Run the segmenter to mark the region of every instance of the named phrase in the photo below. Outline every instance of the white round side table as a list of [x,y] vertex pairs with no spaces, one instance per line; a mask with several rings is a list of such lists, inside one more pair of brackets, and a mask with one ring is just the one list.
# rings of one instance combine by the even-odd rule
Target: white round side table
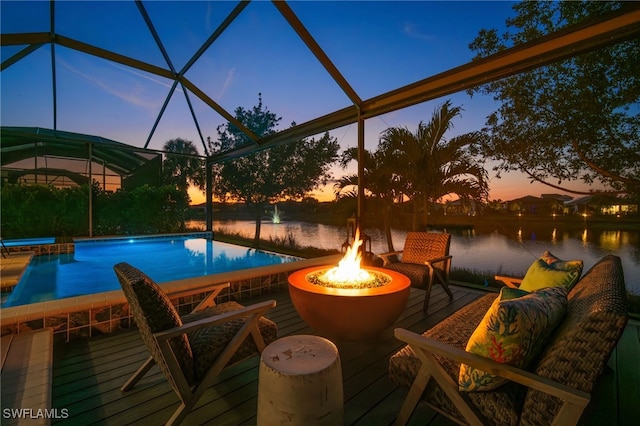
[[332,426],[344,424],[343,391],[341,365],[338,350],[332,342],[322,337],[309,335],[295,335],[281,338],[268,345],[262,352],[259,373],[257,424],[261,426],[278,425],[328,425]]

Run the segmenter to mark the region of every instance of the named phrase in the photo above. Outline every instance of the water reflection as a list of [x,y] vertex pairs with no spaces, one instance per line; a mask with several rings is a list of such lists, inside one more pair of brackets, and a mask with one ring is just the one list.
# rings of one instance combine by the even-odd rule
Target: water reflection
[[[542,224],[515,224],[509,223],[478,225],[473,228],[454,228],[445,230],[452,233],[451,252],[453,259],[452,267],[468,269],[493,274],[523,275],[533,260],[545,250],[550,250],[557,256],[564,259],[583,259],[585,266],[585,271],[607,254],[614,254],[621,257],[626,281],[630,290],[640,295],[640,231],[605,231],[594,229],[573,230],[564,228],[550,221]],[[298,245],[339,250],[346,237],[346,225],[342,227],[295,221],[290,222],[285,221],[275,226],[265,221],[262,225],[262,239],[277,239],[290,235]],[[253,237],[254,221],[214,221],[214,230],[222,228],[227,232],[239,233],[249,238]],[[372,237],[372,249],[375,254],[389,251],[383,230],[366,229],[367,234]],[[391,234],[394,248],[399,249],[403,248],[406,232],[394,229]],[[204,223],[194,223],[204,229]]]
[[629,239],[627,234],[619,231],[603,231],[600,236],[599,245],[605,249],[613,251],[618,249],[625,245],[629,244]]

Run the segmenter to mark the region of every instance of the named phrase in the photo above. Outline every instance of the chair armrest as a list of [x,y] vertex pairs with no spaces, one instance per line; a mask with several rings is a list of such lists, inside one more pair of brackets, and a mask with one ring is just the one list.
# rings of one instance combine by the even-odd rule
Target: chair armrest
[[403,253],[403,251],[391,251],[393,252],[388,252],[380,254],[378,254],[378,257],[382,258],[384,263],[382,264],[385,265],[392,263],[389,258],[393,255],[398,255]]
[[515,288],[519,288],[520,285],[523,279],[521,278],[508,276],[504,276],[496,275],[494,278],[499,281],[501,281],[505,283],[507,287]]
[[157,341],[167,340],[185,333],[194,331],[198,329],[215,326],[235,319],[253,315],[261,316],[270,309],[276,306],[275,299],[263,302],[254,304],[234,311],[228,312],[191,322],[184,325],[159,332],[153,334]]
[[426,264],[431,264],[443,261],[447,261],[452,259],[452,255],[446,255],[448,256],[444,256],[436,258],[430,259],[423,262]]
[[409,344],[412,348],[443,356],[458,362],[463,363],[534,389],[554,396],[564,401],[583,407],[587,405],[590,399],[589,394],[516,367],[476,355],[438,341],[404,329],[396,328],[395,333],[396,338]]
[[[192,311],[191,314],[206,308],[211,307],[216,305],[215,298],[225,289],[230,288],[230,282],[226,282],[224,283],[219,283],[208,286],[209,292],[198,304]],[[168,292],[169,297],[172,299],[190,296],[204,291],[203,288],[197,287],[174,292]]]

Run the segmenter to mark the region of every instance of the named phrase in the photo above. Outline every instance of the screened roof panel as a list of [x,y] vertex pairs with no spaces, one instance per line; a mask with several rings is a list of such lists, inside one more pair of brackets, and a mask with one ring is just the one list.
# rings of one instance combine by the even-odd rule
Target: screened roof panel
[[56,1],[55,6],[55,33],[107,50],[135,58],[144,62],[167,68],[166,62],[162,56],[161,52],[135,3],[131,1]]
[[[26,159],[32,159],[43,158],[38,167],[44,167],[47,161],[44,157],[51,157],[52,161],[57,158],[63,157],[87,160],[89,153],[89,143],[92,144],[92,157],[96,163],[103,164],[109,169],[121,175],[129,175],[158,155],[157,154],[131,149],[131,147],[121,143],[96,136],[38,128],[18,127],[2,127],[2,154],[1,161],[3,166],[15,167],[19,165],[24,165]],[[74,164],[83,164],[87,167],[85,160]],[[74,169],[78,173],[82,173],[83,169]],[[33,158],[34,146],[36,154]]]
[[8,59],[14,55],[18,53],[27,46],[25,45],[20,45],[16,46],[3,46],[0,50],[0,61],[4,61]]
[[45,32],[50,30],[50,2],[46,1],[6,1],[4,0],[0,2],[0,26],[3,34],[12,33]]
[[179,2],[171,1],[148,1],[143,4],[176,70],[180,71],[207,40],[237,4],[232,1],[183,1]]
[[59,46],[56,50],[58,114],[58,125],[60,129],[86,134],[96,133],[94,129],[100,129],[99,136],[128,143],[132,145],[142,147],[171,87],[172,81],[119,64]]
[[0,107],[1,121],[3,125],[9,123],[16,126],[34,126],[48,128],[53,127],[53,103],[50,46],[45,45],[3,71],[0,80]]
[[[228,123],[225,119],[209,106],[191,92],[188,92],[191,103],[198,121],[198,123],[205,145],[207,137],[217,140],[217,126]],[[200,153],[204,155],[205,151],[200,135],[192,121],[190,122],[185,119],[174,125],[170,125],[174,134],[188,140],[192,141]],[[171,133],[159,128],[158,135],[166,135]],[[186,104],[183,93],[181,92],[174,96],[181,96],[182,102]],[[163,142],[166,140],[162,137],[158,138]]]
[[[427,117],[444,96],[464,96],[464,88],[500,78],[639,34],[637,14],[625,12],[624,22],[612,18],[596,32],[593,27],[574,35],[555,34],[532,47],[520,45],[505,57],[497,55],[480,64],[470,62],[473,53],[467,47],[481,28],[504,28],[506,18],[513,15],[512,2],[362,1],[329,2],[313,1],[276,2],[254,1],[249,3],[206,1],[141,1],[178,73],[212,35],[219,35],[184,76],[184,84],[191,85],[190,98],[204,138],[217,136],[214,128],[232,118],[236,107],[252,108],[261,92],[265,106],[282,118],[279,133],[260,146],[268,146],[335,129],[338,139],[342,129],[356,122],[359,110],[367,119],[367,139],[379,133],[374,120],[413,126],[408,118],[414,110]],[[145,145],[173,83],[171,72],[136,2],[124,1],[55,1],[55,31],[59,38],[49,38],[51,1],[1,1],[2,71],[0,100],[3,125],[39,126],[99,135],[140,147]],[[160,121],[148,147],[159,148],[169,139],[181,137],[203,145],[179,85]],[[283,9],[289,8],[310,36],[305,42],[290,23]],[[56,96],[53,92],[51,57],[55,51]],[[249,151],[243,150],[216,156],[213,160],[223,160]],[[308,45],[310,40],[327,59],[319,60]],[[345,86],[352,88],[361,101],[345,94]],[[18,52],[24,54],[16,61],[6,60]],[[639,6],[629,2],[625,7],[636,12]],[[477,108],[478,114],[486,114],[491,108]],[[292,120],[299,124],[295,129],[288,128]],[[335,73],[324,68],[335,65]]]
[[[196,147],[199,153],[203,155],[204,151],[203,143],[198,133],[182,89],[178,87],[171,98],[151,140],[147,148],[161,150],[166,142],[173,139],[179,138],[191,141]],[[208,121],[208,117],[204,117],[200,114],[204,108],[198,108],[197,115],[198,122],[202,129],[205,140],[207,135],[204,131],[211,129],[211,125]],[[193,94],[189,93],[189,98],[193,105],[202,103]],[[221,118],[217,119],[222,122]]]
[[262,93],[263,103],[269,110],[282,117],[278,130],[289,127],[292,121],[300,123],[351,104],[348,98],[281,15],[271,2],[252,2],[245,9],[187,73],[187,77],[223,107],[231,113],[238,107],[248,109],[258,104],[258,94]]
[[472,54],[467,45],[477,36],[479,28],[503,28],[506,18],[512,15],[512,2],[490,1],[460,1],[449,2],[427,1],[376,1],[366,2],[349,1],[345,2],[289,2],[290,6],[309,31],[362,98],[368,99],[471,61]]

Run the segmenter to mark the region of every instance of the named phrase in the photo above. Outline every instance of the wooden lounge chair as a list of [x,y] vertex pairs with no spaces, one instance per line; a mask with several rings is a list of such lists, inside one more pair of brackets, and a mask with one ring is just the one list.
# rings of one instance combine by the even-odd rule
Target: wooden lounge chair
[[449,253],[451,234],[445,233],[421,232],[408,232],[403,250],[385,253],[379,255],[383,260],[383,268],[391,269],[401,273],[410,278],[412,287],[419,288],[425,290],[425,295],[423,311],[427,312],[431,289],[434,282],[442,285],[451,300],[453,296],[448,286],[452,256]]
[[[410,388],[395,424],[405,424],[411,416],[417,403],[422,400],[435,410],[459,424],[480,425],[573,425],[577,423],[590,399],[590,395],[622,333],[628,320],[626,308],[626,291],[620,257],[607,255],[591,268],[569,292],[567,310],[561,323],[532,366],[524,370],[464,351],[467,342],[497,295],[487,294],[461,309],[421,335],[404,329],[396,329],[395,336],[408,344],[390,358],[389,375],[393,382]],[[458,376],[461,362],[509,380],[495,390],[468,392],[460,392],[458,386]]]
[[277,324],[261,316],[276,305],[276,301],[268,301],[245,307],[235,302],[227,302],[216,305],[214,299],[223,287],[218,287],[191,313],[181,318],[165,292],[150,278],[138,269],[126,263],[118,263],[114,268],[142,337],[151,355],[127,382],[122,386],[121,391],[130,390],[149,370],[156,363],[180,398],[180,405],[166,424],[179,424],[190,411],[207,388],[211,386],[218,375],[226,366],[259,353],[271,342],[277,338]]

